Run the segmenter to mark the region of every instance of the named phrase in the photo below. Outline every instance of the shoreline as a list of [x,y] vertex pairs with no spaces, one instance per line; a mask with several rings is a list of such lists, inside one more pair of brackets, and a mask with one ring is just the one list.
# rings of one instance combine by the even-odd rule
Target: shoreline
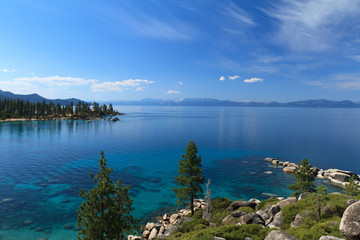
[[[349,183],[350,176],[355,175],[355,180],[356,184],[360,187],[360,175],[359,175],[354,172],[345,170],[337,169],[326,169],[328,170],[321,169],[317,167],[312,166],[311,168],[313,172],[317,179],[325,179],[329,181],[332,185],[339,187],[345,188],[348,183]],[[292,174],[297,170],[299,166],[298,164],[286,161],[285,162],[281,161],[278,160],[278,158],[268,157],[264,159],[264,161],[277,167],[283,167],[283,172],[287,174]],[[265,174],[273,174],[268,172],[266,173],[265,171]]]
[[102,120],[100,121],[106,120],[104,119],[108,117],[111,119],[112,117],[125,115],[125,113],[117,113],[119,114],[114,114],[106,116],[107,115],[103,116],[87,117],[83,118],[79,116],[72,116],[58,117],[54,117],[48,116],[50,117],[31,118],[14,118],[0,119],[0,122],[11,122],[22,121],[20,122],[29,121],[45,121],[64,120],[80,120],[91,121]]

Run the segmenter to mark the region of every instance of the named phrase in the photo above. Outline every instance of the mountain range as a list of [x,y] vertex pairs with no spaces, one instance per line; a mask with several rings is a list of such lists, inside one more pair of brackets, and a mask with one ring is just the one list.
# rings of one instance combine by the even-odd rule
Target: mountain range
[[[325,100],[325,99],[297,101],[284,103],[274,102],[265,102],[243,101],[221,100],[209,98],[201,98],[169,99],[159,99],[145,98],[147,99],[126,101],[127,100],[105,101],[99,103],[112,103],[112,105],[116,106],[222,106],[245,107],[301,107],[324,108],[360,108],[360,103],[347,100],[339,101]],[[59,103],[62,105],[68,105],[72,101],[75,103],[82,100],[74,98],[68,99],[48,99],[36,94],[22,95],[0,90],[0,99],[20,99],[31,102],[42,102],[44,99],[47,104],[51,101],[55,104]]]
[[31,103],[42,102],[44,99],[46,103],[52,102],[56,105],[58,103],[63,106],[68,105],[73,101],[74,104],[78,103],[78,102],[82,100],[74,98],[68,99],[48,99],[41,96],[37,94],[30,94],[26,95],[16,94],[6,91],[4,91],[0,90],[0,100],[5,99],[9,99],[16,100],[18,99],[26,101],[33,102]]

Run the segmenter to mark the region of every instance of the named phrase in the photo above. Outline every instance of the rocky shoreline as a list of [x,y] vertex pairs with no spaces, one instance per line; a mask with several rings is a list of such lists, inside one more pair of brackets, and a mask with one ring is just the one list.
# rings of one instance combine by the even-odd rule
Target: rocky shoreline
[[[306,199],[310,193],[303,193],[298,198],[294,197],[289,197],[285,199],[284,197],[272,197],[267,200],[275,200],[274,204],[269,204],[263,209],[259,211],[260,201],[256,199],[252,199],[245,201],[240,200],[232,202],[226,209],[229,213],[222,221],[222,225],[239,225],[254,224],[259,225],[263,228],[269,228],[269,232],[264,240],[299,240],[281,229],[284,219],[282,211],[286,206],[295,204],[299,201]],[[147,223],[141,236],[128,235],[127,240],[144,240],[165,239],[170,236],[184,223],[194,220],[190,215],[190,209],[182,209],[176,213],[170,215],[166,214],[159,218],[157,223],[151,222]],[[339,228],[344,237],[351,240],[360,239],[360,227],[358,223],[360,219],[360,202],[340,193],[332,193],[329,195],[341,195],[347,198],[347,207],[342,216]],[[298,213],[290,224],[292,228],[297,228],[303,224],[303,215]],[[195,199],[196,210],[207,209],[207,203],[202,199]],[[334,236],[324,235],[319,238],[319,240],[345,240]],[[240,210],[244,207],[249,207],[255,211],[251,213],[247,213]],[[224,238],[214,236],[214,240],[227,240]],[[209,228],[217,227],[215,223],[210,223]],[[252,240],[252,238],[247,237],[246,240]]]
[[[350,171],[348,171],[337,169],[328,169],[326,170],[315,167],[310,168],[313,170],[314,176],[315,174],[318,179],[326,179],[330,181],[330,183],[336,186],[342,187],[344,188],[348,184],[351,177],[353,174],[355,177],[355,182],[360,188],[360,175]],[[294,173],[295,171],[299,166],[298,164],[289,162],[287,161],[281,161],[276,158],[268,157],[263,160],[266,162],[268,162],[278,167],[283,167],[284,174],[285,173]]]

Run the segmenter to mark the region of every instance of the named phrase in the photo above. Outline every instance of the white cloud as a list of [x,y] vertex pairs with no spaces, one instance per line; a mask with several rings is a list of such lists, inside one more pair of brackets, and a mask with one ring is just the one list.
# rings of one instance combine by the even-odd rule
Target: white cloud
[[184,85],[183,82],[181,82],[181,81],[177,83],[177,86],[183,86]]
[[343,46],[343,39],[348,45],[355,44],[355,40],[359,31],[359,27],[357,23],[360,21],[360,1],[348,0],[319,0],[315,1],[309,0],[283,0],[269,8],[263,10],[267,15],[274,19],[275,27],[278,29],[272,34],[274,37],[273,41],[280,44],[284,44],[293,50],[302,51],[324,51],[336,47]]
[[231,18],[231,20],[237,22],[237,24],[246,25],[255,25],[255,23],[253,19],[251,18],[247,12],[238,6],[232,3],[231,2],[230,6],[225,7],[223,13],[225,15]]
[[218,79],[221,81],[225,81],[225,77],[223,76],[222,76]]
[[241,77],[237,75],[233,75],[235,76],[229,76],[227,77],[231,80],[235,80]]
[[6,69],[0,69],[0,72],[10,72],[10,70]]
[[35,77],[21,78],[16,78],[15,77],[14,82],[27,83],[38,83],[43,84],[47,86],[54,87],[54,86],[58,87],[79,86],[85,85],[88,84],[93,84],[97,81],[93,79],[76,78],[68,76],[69,77],[61,77],[56,75],[56,76],[43,77],[39,77],[33,76]]
[[143,90],[143,86],[141,85],[147,84],[151,84],[155,83],[154,81],[150,81],[145,79],[127,79],[129,80],[125,80],[113,82],[93,83],[91,86],[91,90],[94,92],[105,92],[112,91],[121,92],[124,90],[130,89],[134,89],[138,91],[142,91]]
[[173,90],[169,90],[165,93],[168,94],[178,94],[182,92],[174,90]]
[[263,81],[263,79],[259,78],[252,78],[248,79],[245,79],[244,82],[247,83],[264,82]]

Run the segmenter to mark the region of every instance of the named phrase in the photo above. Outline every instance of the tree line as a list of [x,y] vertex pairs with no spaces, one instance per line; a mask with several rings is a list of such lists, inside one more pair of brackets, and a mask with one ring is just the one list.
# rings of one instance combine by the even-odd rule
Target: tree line
[[19,99],[15,100],[11,99],[0,99],[0,119],[4,120],[10,118],[27,118],[29,119],[34,118],[38,119],[39,118],[64,117],[74,117],[85,118],[110,115],[118,113],[118,112],[114,110],[112,104],[107,105],[105,104],[101,105],[95,102],[92,104],[82,101],[78,101],[75,105],[72,100],[69,105],[63,105],[63,106],[58,103],[56,105],[52,102],[46,103],[44,99],[44,101],[35,103]]

